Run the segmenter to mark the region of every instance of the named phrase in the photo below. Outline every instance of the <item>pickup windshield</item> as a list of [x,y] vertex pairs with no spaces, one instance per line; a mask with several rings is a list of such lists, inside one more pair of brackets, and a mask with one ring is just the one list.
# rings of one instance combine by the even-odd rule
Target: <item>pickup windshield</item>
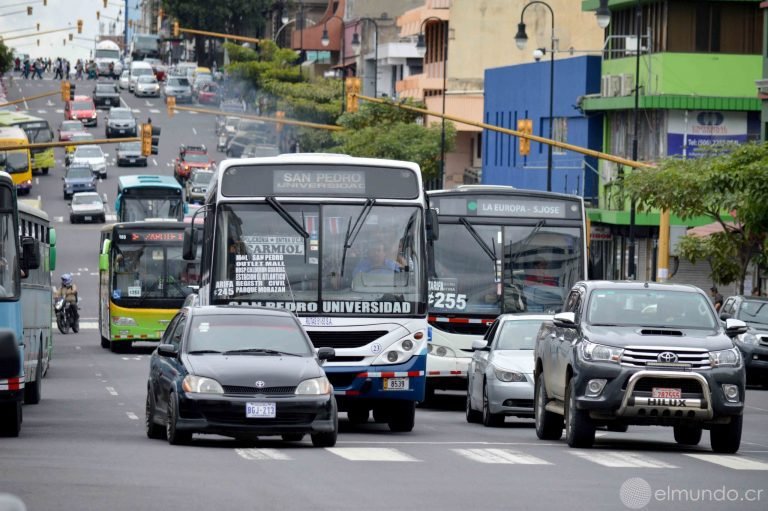
[[634,326],[687,329],[714,329],[717,321],[713,309],[706,296],[698,293],[662,290],[611,289],[594,291],[590,297],[586,315],[587,323],[594,325]]

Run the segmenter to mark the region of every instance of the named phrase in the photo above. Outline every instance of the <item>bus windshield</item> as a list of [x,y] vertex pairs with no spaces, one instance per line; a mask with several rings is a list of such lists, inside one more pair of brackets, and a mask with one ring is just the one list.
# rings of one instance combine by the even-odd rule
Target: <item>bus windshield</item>
[[120,60],[120,51],[112,49],[96,49],[94,53],[94,59],[107,59]]
[[53,139],[53,134],[47,122],[48,121],[37,121],[33,123],[28,123],[21,125],[22,128],[26,133],[30,143],[40,143],[51,142]]
[[[17,272],[17,255],[16,232],[13,226],[13,214],[7,210],[0,213],[0,299],[16,298],[19,294]],[[10,190],[4,188],[0,190],[0,196],[3,200],[0,209],[4,209],[9,206],[12,199]]]
[[180,196],[164,197],[143,197],[124,196],[122,199],[121,216],[120,221],[128,222],[133,221],[140,221],[155,218],[183,219],[183,202]]
[[0,165],[4,166],[6,172],[10,173],[10,174],[27,172],[29,168],[29,158],[26,150],[19,150],[15,151],[9,151],[0,153]]
[[243,301],[263,303],[270,302],[286,302],[285,307],[295,306],[298,312],[316,312],[326,314],[348,314],[352,313],[410,315],[418,314],[423,295],[422,280],[424,262],[419,257],[421,242],[421,214],[419,208],[407,206],[379,206],[370,198],[366,203],[353,205],[277,203],[265,204],[222,205],[218,221],[214,276],[214,301],[221,303]]

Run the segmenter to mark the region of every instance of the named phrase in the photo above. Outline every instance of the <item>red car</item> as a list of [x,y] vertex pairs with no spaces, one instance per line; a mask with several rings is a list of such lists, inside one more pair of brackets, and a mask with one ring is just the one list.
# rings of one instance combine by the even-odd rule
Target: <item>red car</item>
[[208,82],[203,84],[197,94],[199,104],[220,104],[220,95],[219,88],[217,84],[212,82]]
[[188,146],[182,145],[180,148],[179,157],[174,160],[174,176],[180,183],[184,183],[191,175],[192,169],[197,168],[210,168],[214,166],[214,161],[210,159],[205,146]]
[[78,120],[66,120],[61,123],[58,129],[58,141],[69,141],[75,133],[83,133],[83,128],[82,123]]
[[75,100],[66,101],[64,114],[66,120],[79,120],[84,126],[97,126],[97,111],[92,99],[90,96],[75,96]]

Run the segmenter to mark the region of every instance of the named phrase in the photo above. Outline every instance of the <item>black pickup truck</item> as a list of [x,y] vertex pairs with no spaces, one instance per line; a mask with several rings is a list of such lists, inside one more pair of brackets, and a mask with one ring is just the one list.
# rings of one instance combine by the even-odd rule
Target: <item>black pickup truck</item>
[[596,428],[604,427],[611,431],[626,431],[630,425],[673,426],[675,440],[682,445],[698,445],[704,429],[709,429],[712,451],[726,453],[737,452],[740,446],[745,392],[745,368],[739,349],[734,346],[733,338],[747,331],[744,321],[732,319],[721,321],[706,294],[695,286],[634,282],[590,281],[577,283],[568,294],[561,312],[539,329],[535,350],[535,389],[534,408],[537,437],[548,440],[559,439],[565,426],[567,444],[572,447],[592,447]]

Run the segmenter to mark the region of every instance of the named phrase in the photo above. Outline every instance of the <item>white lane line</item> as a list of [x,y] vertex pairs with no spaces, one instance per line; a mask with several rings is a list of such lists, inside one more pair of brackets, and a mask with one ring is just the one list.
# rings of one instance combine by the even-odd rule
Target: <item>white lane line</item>
[[160,112],[160,110],[156,109],[150,109],[149,112],[155,114],[159,114]]
[[768,412],[768,409],[765,409],[757,407],[746,405],[745,406],[746,408],[763,412]]
[[196,128],[193,127],[192,130],[194,135],[197,135],[197,131]]
[[736,455],[723,455],[701,454],[684,454],[687,456],[711,463],[719,465],[736,470],[749,470],[764,471],[768,470],[768,463],[762,462]]
[[100,274],[97,272],[90,272],[89,275],[92,276],[97,276]]
[[452,451],[472,461],[490,464],[513,464],[536,465],[551,465],[551,463],[531,455],[508,449],[452,449]]
[[264,449],[257,449],[253,448],[243,449],[238,448],[234,450],[239,456],[247,460],[276,460],[283,461],[292,460],[292,458],[276,449],[262,448]]
[[132,112],[135,113],[139,113],[142,111],[139,109],[132,109]]
[[105,218],[106,221],[116,221],[117,219],[116,214],[107,214]]
[[399,462],[410,462],[421,461],[396,449],[390,448],[326,448],[327,451],[331,453],[351,461],[376,461]]
[[157,166],[157,162],[155,158],[153,158],[152,161],[154,166]]
[[106,389],[109,393],[110,395],[114,396],[118,396],[118,394],[116,390],[113,387],[107,386]]
[[126,412],[126,416],[127,415],[129,419],[133,420],[137,420],[139,419],[137,415],[132,412]]
[[[35,185],[39,185],[39,177],[35,177]],[[38,200],[40,200],[40,196],[38,196]]]
[[122,96],[120,98],[120,102],[121,102],[124,108],[130,108],[130,107],[127,102],[126,102]]
[[50,107],[55,106],[55,105],[49,98],[46,103],[46,106]]
[[[80,322],[79,327],[80,330],[94,330],[98,329],[98,322]],[[56,322],[52,322],[52,328],[57,328]],[[78,275],[80,274],[74,273],[71,275]]]
[[188,113],[193,115],[197,115],[199,113],[195,111],[189,111]]
[[63,222],[63,216],[54,216],[54,222],[60,223]]
[[95,373],[95,376],[100,377],[102,376],[102,373]]
[[80,350],[82,349],[81,346],[76,346],[75,348],[76,350]]
[[612,468],[678,468],[675,466],[651,457],[629,452],[595,452],[591,450],[589,451],[571,451],[572,454],[588,461],[604,466]]
[[37,113],[42,114],[46,114],[47,112],[48,111],[44,109],[41,109],[37,110]]
[[64,110],[62,109],[56,109],[55,112],[59,114],[63,114],[64,112]]

